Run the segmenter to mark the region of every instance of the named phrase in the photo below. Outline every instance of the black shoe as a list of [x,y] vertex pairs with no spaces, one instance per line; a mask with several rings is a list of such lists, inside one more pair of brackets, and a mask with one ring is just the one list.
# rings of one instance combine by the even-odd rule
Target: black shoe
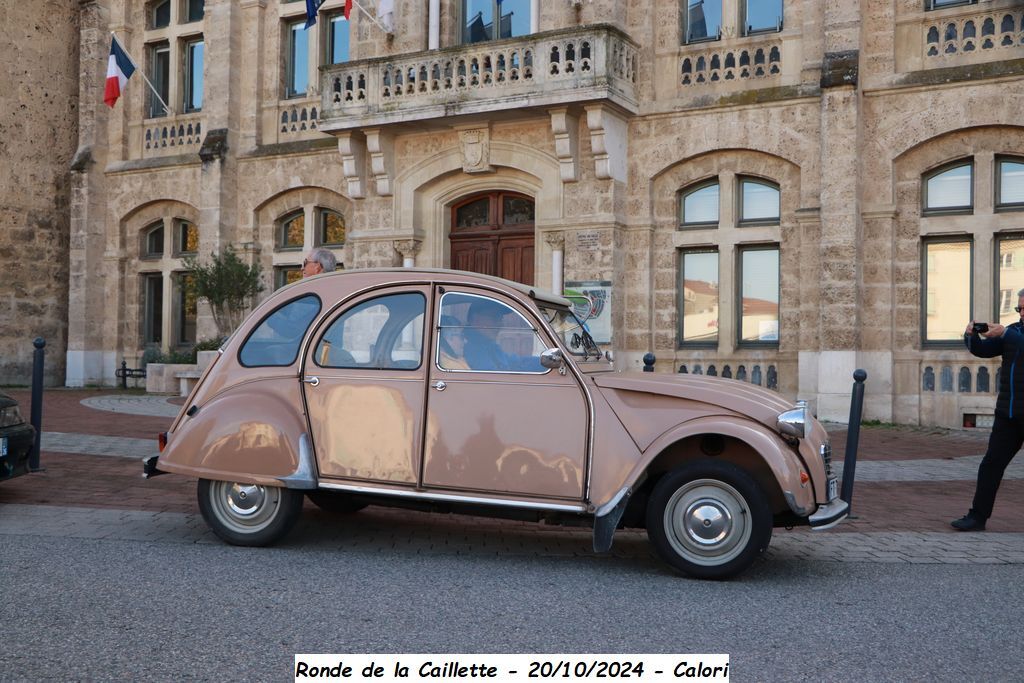
[[985,531],[985,520],[979,518],[970,513],[958,519],[951,522],[951,526],[958,531]]

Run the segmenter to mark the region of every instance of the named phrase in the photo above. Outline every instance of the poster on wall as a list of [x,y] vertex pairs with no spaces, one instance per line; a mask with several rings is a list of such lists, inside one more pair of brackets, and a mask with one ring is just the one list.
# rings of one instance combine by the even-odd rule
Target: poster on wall
[[611,299],[612,285],[611,281],[566,281],[564,295],[573,302],[573,310],[576,316],[585,321],[586,328],[597,343],[602,344],[611,344],[612,327],[611,322]]

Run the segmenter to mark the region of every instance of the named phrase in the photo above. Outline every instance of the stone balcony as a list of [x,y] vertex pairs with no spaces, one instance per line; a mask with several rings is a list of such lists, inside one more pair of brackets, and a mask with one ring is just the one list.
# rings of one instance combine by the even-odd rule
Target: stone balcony
[[429,120],[471,115],[491,116],[498,112],[528,108],[546,108],[593,102],[611,102],[629,114],[637,113],[636,84],[638,47],[625,33],[610,25],[601,24],[557,30],[506,40],[350,62],[321,68],[321,132],[332,132],[414,122],[421,126]]
[[985,5],[967,5],[911,15],[897,23],[897,42],[906,48],[897,52],[897,70],[902,72],[934,69],[1024,58],[1024,9],[1018,0],[993,0]]

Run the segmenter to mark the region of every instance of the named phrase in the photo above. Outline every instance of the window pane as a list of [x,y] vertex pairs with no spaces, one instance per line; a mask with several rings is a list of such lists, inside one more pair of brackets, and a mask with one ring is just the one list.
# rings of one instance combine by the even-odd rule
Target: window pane
[[684,195],[682,203],[682,213],[681,222],[685,224],[702,223],[717,223],[719,218],[719,184],[715,184],[697,190]]
[[164,250],[164,231],[162,223],[149,230],[146,237],[146,256],[159,256],[163,254]]
[[187,0],[187,21],[189,22],[202,20],[204,16],[205,6],[205,0]]
[[288,266],[275,268],[275,290],[298,281],[302,278],[301,269],[299,266]]
[[203,65],[204,43],[200,41],[188,44],[187,57],[186,96],[185,107],[187,111],[201,111],[203,98]]
[[744,179],[741,183],[742,199],[741,197],[742,209],[741,221],[778,220],[780,215],[780,194],[778,189],[772,186]]
[[[511,307],[489,298],[459,293],[447,293],[442,298],[439,325],[443,330],[439,351],[438,364],[444,368],[454,370],[466,369],[478,371],[544,373],[548,371],[540,365],[539,356],[546,346],[527,320]],[[453,340],[458,329],[463,331],[462,348],[457,347],[458,340]]]
[[1024,239],[1002,239],[998,241],[999,255],[999,266],[996,287],[1000,294],[999,300],[998,322],[1005,325],[1019,321],[1020,317],[1013,309],[1017,304],[1018,298],[1016,293],[1024,289]]
[[503,0],[498,5],[500,17],[498,38],[507,38],[528,35],[530,31],[530,0]]
[[323,211],[320,213],[321,225],[320,244],[340,244],[344,243],[346,235],[344,218],[338,213],[331,211]]
[[493,25],[493,0],[463,0],[463,43],[474,43],[494,38]]
[[680,289],[681,305],[681,341],[685,343],[690,342],[717,342],[718,338],[719,285],[718,252],[687,252],[682,255],[680,276],[682,285]]
[[[169,48],[165,46],[151,48],[151,80],[156,91],[165,103],[169,97],[169,79],[170,59]],[[150,104],[149,109],[149,117],[162,116],[166,113],[162,104],[156,96],[149,92],[148,96]]]
[[969,163],[965,165],[950,169],[931,177],[927,181],[926,192],[927,200],[926,209],[962,208],[971,206],[972,167]]
[[779,343],[779,249],[767,249],[765,250],[745,250],[740,252],[741,264],[741,342],[766,342]]
[[332,64],[338,64],[349,60],[349,21],[345,19],[343,15],[336,15],[331,17],[330,22],[329,62]]
[[288,73],[289,79],[287,96],[305,95],[308,87],[308,35],[304,27],[304,22],[298,22],[290,25],[290,44]]
[[154,5],[152,20],[152,28],[163,28],[168,26],[170,22],[171,0],[164,0],[163,2],[159,2]]
[[145,279],[145,319],[144,341],[148,344],[162,344],[163,285],[163,279],[161,275],[147,275]]
[[198,230],[195,225],[182,220],[179,224],[179,253],[194,253],[198,251]]
[[686,19],[686,31],[685,42],[695,41],[718,37],[721,25],[722,9],[722,0],[687,0]]
[[485,197],[460,207],[456,211],[456,227],[471,227],[491,224],[489,212],[490,202],[489,197]]
[[196,297],[189,291],[188,287],[192,276],[188,274],[181,274],[178,279],[178,300],[177,304],[178,312],[178,336],[177,343],[182,344],[194,344],[196,340],[196,322],[197,312]]
[[999,167],[1000,196],[997,202],[1002,205],[1024,203],[1024,163],[1019,162],[1001,161]]
[[934,268],[927,275],[925,338],[930,341],[957,340],[961,339],[966,322],[971,319],[970,297],[971,293],[970,242],[953,243],[927,243],[925,251],[928,263]]
[[383,369],[417,369],[420,365],[423,337],[423,324],[425,308],[425,297],[418,293],[405,293],[376,298],[359,304],[347,311],[328,328],[316,347],[315,358],[317,364],[324,367]]
[[507,196],[503,198],[503,224],[522,224],[534,222],[534,203],[531,199],[519,197],[509,197]]
[[302,247],[304,243],[304,227],[305,217],[304,212],[283,220],[279,242],[279,246],[283,248],[292,247]]
[[246,366],[287,366],[294,363],[298,354],[298,350],[307,329],[321,307],[319,298],[313,295],[307,295],[286,304],[272,313],[257,327],[244,344],[239,355],[241,363]]
[[783,14],[783,0],[746,0],[746,28],[747,32],[763,30],[777,30],[781,25]]

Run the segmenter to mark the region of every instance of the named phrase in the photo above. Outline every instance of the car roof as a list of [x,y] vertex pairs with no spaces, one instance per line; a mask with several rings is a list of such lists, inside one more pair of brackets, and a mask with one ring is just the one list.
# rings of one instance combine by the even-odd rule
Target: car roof
[[295,284],[328,278],[339,277],[394,273],[409,277],[414,277],[418,275],[425,275],[432,280],[444,280],[450,276],[470,278],[504,286],[515,290],[539,302],[562,307],[572,307],[571,301],[564,297],[543,289],[490,275],[449,269],[388,267],[390,268],[369,268],[338,271],[331,273],[324,273],[305,280],[301,280]]

